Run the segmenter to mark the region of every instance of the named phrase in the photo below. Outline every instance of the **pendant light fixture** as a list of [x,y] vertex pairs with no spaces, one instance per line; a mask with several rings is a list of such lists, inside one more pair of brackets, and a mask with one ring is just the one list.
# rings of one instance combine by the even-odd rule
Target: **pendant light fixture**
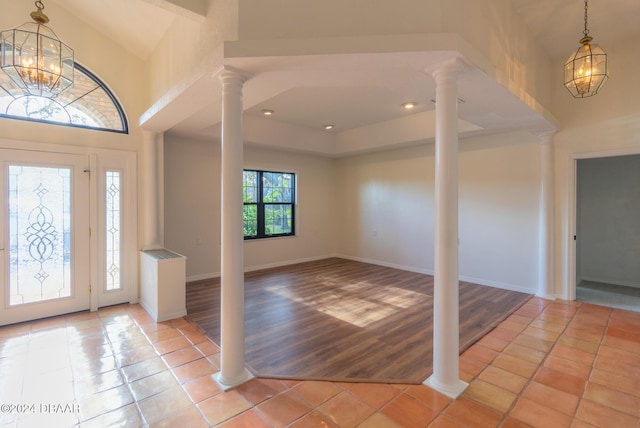
[[564,85],[575,98],[583,98],[592,96],[598,93],[608,77],[607,54],[596,44],[590,42],[594,39],[589,36],[588,23],[588,0],[585,0],[584,13],[584,35],[580,42],[582,45],[569,57],[564,66]]
[[6,85],[13,83],[15,87],[3,87],[10,93],[16,93],[15,86],[25,94],[53,98],[73,85],[74,65],[73,50],[61,41],[53,31],[45,25],[50,20],[43,12],[44,6],[42,1],[37,0],[35,4],[37,10],[30,14],[33,21],[14,29],[2,31],[0,35],[0,67],[11,79],[3,79]]

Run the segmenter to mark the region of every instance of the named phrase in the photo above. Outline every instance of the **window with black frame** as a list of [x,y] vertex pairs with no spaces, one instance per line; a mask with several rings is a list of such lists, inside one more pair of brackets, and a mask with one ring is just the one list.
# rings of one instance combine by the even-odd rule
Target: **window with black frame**
[[244,210],[243,219],[245,239],[253,239],[286,236],[291,236],[295,234],[295,174],[288,172],[282,172],[251,170],[243,170],[243,192]]

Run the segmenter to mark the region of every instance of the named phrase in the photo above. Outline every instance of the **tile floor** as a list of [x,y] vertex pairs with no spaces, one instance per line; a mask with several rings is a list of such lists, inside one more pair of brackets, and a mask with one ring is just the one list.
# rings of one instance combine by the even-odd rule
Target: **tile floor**
[[576,300],[583,302],[634,311],[640,311],[640,288],[601,283],[583,280],[576,286]]
[[0,328],[0,423],[0,427],[210,427],[433,427],[640,427],[640,313],[577,303],[533,298],[460,357],[461,377],[471,384],[461,397],[454,401],[421,385],[360,384],[256,379],[223,394],[209,377],[219,369],[219,349],[184,319],[155,324],[139,305],[124,305],[102,309],[96,313],[83,313]]

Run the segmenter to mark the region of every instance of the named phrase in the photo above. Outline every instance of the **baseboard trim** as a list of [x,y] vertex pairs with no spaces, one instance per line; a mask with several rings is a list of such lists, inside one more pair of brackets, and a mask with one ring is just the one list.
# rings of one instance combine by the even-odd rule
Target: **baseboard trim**
[[579,286],[580,282],[584,281],[615,285],[636,288],[640,288],[640,284],[627,281],[622,281],[611,279],[607,279],[588,277],[583,277],[577,282],[577,286]]
[[336,254],[332,256],[335,257],[366,263],[407,271],[411,272],[424,274],[429,275],[433,275],[434,271],[432,270],[416,268],[411,266],[401,265],[393,263],[386,262],[374,259],[365,258],[353,256],[342,254]]
[[[279,267],[296,264],[313,261],[321,260],[334,257],[339,257],[332,254],[316,256],[292,260],[288,260],[280,262],[276,262],[267,264],[245,267],[244,272],[249,272]],[[213,272],[215,273],[209,273],[189,276],[185,278],[187,283],[218,278],[221,276],[221,272]]]
[[304,258],[271,263],[260,265],[253,266],[249,267],[245,267],[245,272],[249,272],[279,267],[296,264],[327,259],[335,256],[331,255],[322,255],[320,256],[315,256]]
[[[373,259],[354,256],[338,253],[330,254],[271,263],[260,265],[245,267],[245,272],[249,272],[279,267],[308,262],[321,260],[334,257],[366,263],[417,273],[429,275],[434,275],[433,269],[425,269]],[[502,282],[487,280],[463,275],[459,275],[459,280],[476,284],[486,286],[529,294],[536,294],[537,289]],[[211,279],[220,277],[220,272],[189,276],[186,279],[187,282],[192,282]],[[550,296],[545,298],[552,298]]]
[[186,283],[193,282],[212,279],[220,277],[220,272],[215,272],[217,273],[211,273],[196,275],[186,277]]
[[[476,284],[486,286],[529,294],[535,294],[537,290],[534,288],[530,288],[522,286],[477,278],[463,275],[459,275],[459,280]],[[434,276],[434,271],[431,269],[422,269],[409,266],[390,263],[373,259],[352,256],[341,254],[336,254],[335,257],[347,259],[372,264],[388,267],[406,271],[430,275]]]

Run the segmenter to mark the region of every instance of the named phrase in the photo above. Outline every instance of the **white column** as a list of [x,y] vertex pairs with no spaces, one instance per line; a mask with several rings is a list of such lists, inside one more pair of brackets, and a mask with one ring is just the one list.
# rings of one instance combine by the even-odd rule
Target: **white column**
[[222,128],[221,151],[221,307],[221,352],[220,357],[221,371],[212,376],[223,390],[242,384],[253,377],[245,368],[244,291],[244,269],[243,195],[242,186],[243,180],[242,87],[246,77],[240,72],[225,67],[218,75],[222,83]]
[[458,143],[457,82],[459,65],[455,60],[435,70],[432,74],[436,82],[436,118],[435,159],[436,176],[435,191],[435,256],[434,279],[433,374],[424,383],[428,386],[452,398],[459,396],[468,385],[459,379],[459,332],[458,233]]
[[163,244],[161,236],[159,216],[160,207],[159,206],[159,182],[160,180],[158,162],[159,157],[160,139],[161,135],[155,132],[143,129],[142,172],[142,178],[144,189],[143,198],[145,222],[144,227],[144,237],[143,250],[150,250],[162,248]]
[[550,133],[541,135],[540,150],[540,190],[539,213],[539,255],[538,284],[537,296],[548,299],[555,299],[554,248],[554,170],[553,133]]

